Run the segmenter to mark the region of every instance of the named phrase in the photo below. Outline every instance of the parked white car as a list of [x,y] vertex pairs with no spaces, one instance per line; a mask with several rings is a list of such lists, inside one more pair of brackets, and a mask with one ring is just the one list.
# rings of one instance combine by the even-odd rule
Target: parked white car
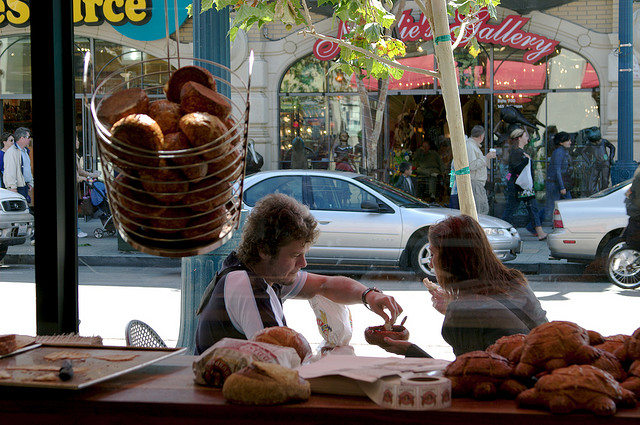
[[557,201],[554,207],[553,224],[554,228],[547,238],[550,254],[552,258],[578,262],[589,262],[602,259],[604,265],[612,252],[618,249],[624,241],[620,236],[629,221],[624,203],[625,194],[631,184],[631,180],[627,180],[588,197],[584,198]]
[[4,258],[7,252],[9,246],[23,244],[33,234],[33,225],[34,219],[32,214],[30,214],[28,205],[24,197],[17,193],[4,189],[0,189],[0,261]]
[[[256,173],[247,177],[244,186],[243,207],[249,210],[264,196],[271,193],[286,193],[308,206],[319,224],[320,236],[307,255],[307,263],[314,268],[331,269],[337,266],[343,272],[351,269],[395,267],[411,268],[421,276],[433,276],[431,269],[428,236],[429,227],[451,215],[459,215],[459,211],[426,203],[393,187],[369,177],[355,173],[315,170],[279,170]],[[491,216],[481,215],[479,219],[498,258],[504,261],[513,260],[521,250],[522,242],[516,229],[509,223]]]

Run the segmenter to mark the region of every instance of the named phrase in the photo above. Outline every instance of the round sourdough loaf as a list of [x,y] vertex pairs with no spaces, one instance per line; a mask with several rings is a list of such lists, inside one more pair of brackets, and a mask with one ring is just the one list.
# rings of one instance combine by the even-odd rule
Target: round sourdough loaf
[[306,358],[311,356],[311,349],[309,343],[303,335],[288,327],[284,326],[279,327],[272,327],[264,329],[255,334],[251,339],[252,341],[268,343],[275,345],[294,348],[299,356],[302,363]]
[[258,362],[254,362],[250,365],[232,374],[225,380],[222,390],[223,395],[229,402],[248,405],[268,405],[288,403],[308,400],[311,392],[309,382],[300,377],[297,371],[277,364]]

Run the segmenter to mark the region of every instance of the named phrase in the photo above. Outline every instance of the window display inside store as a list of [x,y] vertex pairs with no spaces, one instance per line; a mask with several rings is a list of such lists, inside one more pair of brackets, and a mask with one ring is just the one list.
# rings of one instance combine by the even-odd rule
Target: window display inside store
[[345,171],[355,172],[356,170],[353,164],[353,160],[355,157],[353,151],[353,147],[349,145],[349,135],[345,130],[339,134],[337,147],[335,145],[334,152],[334,157],[336,170]]
[[[308,168],[317,169],[335,169],[338,163],[350,163],[348,169],[359,170],[362,159],[362,151],[360,138],[361,128],[361,107],[357,96],[293,96],[282,98],[280,104],[280,135],[281,139],[280,158],[280,168],[301,168],[291,166],[293,142],[298,136],[303,140],[305,153],[308,163]],[[337,161],[343,157],[342,153],[346,153],[346,161]],[[341,140],[340,135],[343,131],[346,135]]]

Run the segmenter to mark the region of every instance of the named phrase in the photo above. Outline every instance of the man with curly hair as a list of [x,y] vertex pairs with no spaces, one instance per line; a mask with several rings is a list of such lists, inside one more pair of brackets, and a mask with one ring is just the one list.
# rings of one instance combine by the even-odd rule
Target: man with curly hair
[[317,222],[306,207],[287,195],[281,194],[270,194],[260,200],[247,218],[238,249],[226,258],[221,270],[205,290],[198,312],[198,324],[196,332],[196,354],[200,354],[222,338],[250,339],[257,332],[265,328],[275,326],[286,326],[282,302],[289,298],[310,299],[318,294],[338,303],[351,304],[362,302],[391,325],[403,310],[393,297],[384,294],[376,288],[368,288],[355,280],[342,276],[328,276],[301,271],[306,265],[305,253],[318,237]]

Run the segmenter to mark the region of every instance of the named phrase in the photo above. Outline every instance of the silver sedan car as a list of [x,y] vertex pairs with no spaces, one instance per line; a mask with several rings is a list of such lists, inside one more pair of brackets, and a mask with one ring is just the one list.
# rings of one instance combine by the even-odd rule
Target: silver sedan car
[[[311,269],[329,270],[338,266],[341,271],[391,267],[411,268],[420,276],[434,276],[431,270],[428,236],[429,227],[451,215],[458,215],[460,211],[428,204],[393,187],[367,176],[347,172],[312,170],[277,170],[257,173],[245,178],[243,205],[248,211],[264,196],[271,193],[284,193],[307,205],[318,222],[320,231],[319,239],[310,249],[306,259]],[[504,261],[513,260],[521,250],[522,243],[518,232],[508,222],[483,214],[479,219],[498,258]]]
[[33,231],[34,217],[29,211],[28,205],[24,197],[17,193],[4,189],[0,189],[0,261],[4,258],[7,252],[9,246],[23,244],[32,235]]
[[620,248],[624,241],[620,236],[628,222],[624,201],[626,192],[631,184],[631,180],[627,180],[588,197],[584,198],[557,201],[554,208],[553,223],[554,227],[553,232],[549,234],[547,239],[551,257],[558,259],[566,259],[570,261],[591,261],[603,259],[603,263],[609,258],[610,254]]

